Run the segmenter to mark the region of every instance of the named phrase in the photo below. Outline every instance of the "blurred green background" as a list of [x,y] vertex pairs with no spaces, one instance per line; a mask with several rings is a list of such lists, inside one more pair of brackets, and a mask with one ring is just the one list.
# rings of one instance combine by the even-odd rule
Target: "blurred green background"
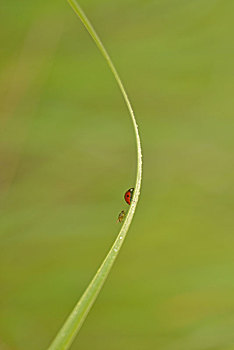
[[[234,350],[234,173],[234,105],[233,64],[234,0],[111,0],[87,1],[81,0],[81,4],[103,41],[124,81],[134,106],[142,138],[144,161],[144,175],[141,199],[126,242],[106,284],[74,344],[72,349],[125,350],[133,349],[186,350],[191,349]],[[1,107],[0,130],[0,350],[37,350],[46,348],[103,260],[120,227],[115,221],[120,211],[127,208],[123,199],[124,192],[134,185],[136,167],[135,140],[129,116],[118,88],[104,60],[66,1],[50,2],[43,0],[36,2],[11,0],[1,3],[0,103]]]

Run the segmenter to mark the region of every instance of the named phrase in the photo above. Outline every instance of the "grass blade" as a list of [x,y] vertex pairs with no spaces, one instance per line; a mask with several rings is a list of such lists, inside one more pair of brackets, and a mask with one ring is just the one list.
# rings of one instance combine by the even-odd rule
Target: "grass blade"
[[102,287],[121,248],[134,215],[140,192],[142,173],[142,158],[141,145],[138,128],[132,107],[126,92],[119,76],[106,50],[91,24],[82,10],[75,0],[67,0],[84,25],[108,64],[118,84],[129,111],[135,132],[137,152],[137,173],[135,189],[132,202],[125,220],[117,237],[108,254],[81,298],[72,311],[52,343],[47,350],[64,350],[69,349],[75,337],[83,323],[87,315]]

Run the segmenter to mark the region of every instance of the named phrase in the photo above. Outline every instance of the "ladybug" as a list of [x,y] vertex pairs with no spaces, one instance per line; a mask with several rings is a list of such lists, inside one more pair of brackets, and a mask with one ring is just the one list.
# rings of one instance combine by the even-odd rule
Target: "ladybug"
[[124,197],[125,201],[130,205],[132,200],[134,189],[135,188],[131,188],[125,193]]

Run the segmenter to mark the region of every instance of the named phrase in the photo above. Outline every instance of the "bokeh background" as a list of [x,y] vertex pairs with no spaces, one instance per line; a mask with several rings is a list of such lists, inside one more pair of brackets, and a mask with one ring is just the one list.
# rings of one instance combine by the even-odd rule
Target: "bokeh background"
[[[135,109],[142,139],[144,158],[144,175],[141,199],[127,239],[107,282],[72,348],[87,350],[136,350],[147,349],[170,350],[234,350],[234,120],[233,115],[234,103],[233,66],[234,2],[230,0],[98,0],[81,0],[81,4],[103,41],[124,81]],[[106,64],[89,36],[65,0],[54,2],[44,1],[1,1],[0,103],[1,107],[0,130],[0,350],[37,350],[46,348],[103,260],[119,229],[116,219],[120,211],[127,208],[122,196],[128,188],[134,186],[136,171],[135,140],[129,116],[118,88]]]

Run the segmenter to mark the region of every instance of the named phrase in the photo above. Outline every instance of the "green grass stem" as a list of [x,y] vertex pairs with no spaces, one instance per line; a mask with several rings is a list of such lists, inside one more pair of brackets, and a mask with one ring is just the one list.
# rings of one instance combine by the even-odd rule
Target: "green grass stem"
[[107,62],[118,84],[129,111],[135,132],[137,151],[137,173],[134,196],[125,220],[115,241],[103,262],[79,301],[71,312],[64,324],[47,350],[64,350],[69,349],[75,337],[83,323],[89,311],[96,299],[106,279],[117,256],[124,241],[135,211],[140,192],[142,175],[142,156],[141,145],[138,128],[132,107],[124,87],[118,74],[107,52],[93,27],[80,7],[75,0],[67,0],[75,12],[82,22],[96,44],[98,48]]

